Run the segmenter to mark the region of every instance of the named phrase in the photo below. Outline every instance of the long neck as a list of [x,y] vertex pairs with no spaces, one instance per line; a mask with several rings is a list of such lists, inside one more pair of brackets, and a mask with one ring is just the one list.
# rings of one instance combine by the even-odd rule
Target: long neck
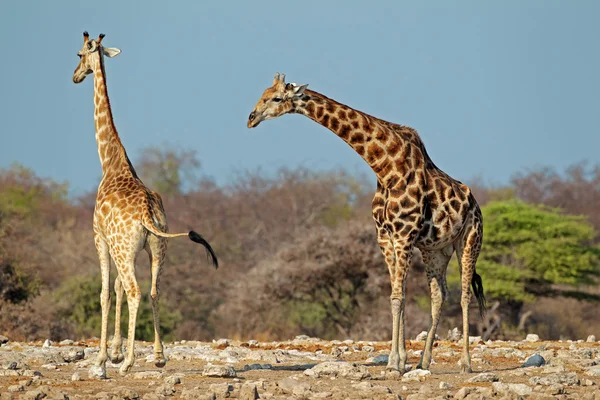
[[392,172],[397,171],[403,167],[397,163],[404,163],[410,155],[412,136],[417,133],[410,128],[396,125],[400,130],[404,130],[405,135],[390,129],[391,124],[349,107],[312,90],[305,90],[304,95],[296,104],[294,112],[306,115],[309,118],[332,131],[354,149],[367,163],[373,169],[381,183],[388,181]]
[[96,139],[98,148],[98,152],[103,172],[103,176],[115,172],[130,171],[133,175],[137,177],[135,171],[128,158],[125,150],[121,142],[114,124],[111,108],[107,91],[103,56],[97,53],[94,63],[94,84],[95,88],[94,99],[95,110],[94,114],[94,118],[96,130]]

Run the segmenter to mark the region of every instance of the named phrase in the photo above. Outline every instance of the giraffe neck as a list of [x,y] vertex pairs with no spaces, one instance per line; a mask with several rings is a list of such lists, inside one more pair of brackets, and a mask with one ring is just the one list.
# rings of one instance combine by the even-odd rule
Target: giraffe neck
[[113,121],[112,113],[109,99],[107,89],[103,57],[100,53],[101,49],[98,52],[94,62],[94,104],[95,106],[94,117],[99,158],[102,166],[103,177],[115,173],[130,172],[134,177],[138,177],[130,161],[127,156],[125,149],[121,142]]
[[411,155],[411,138],[417,134],[411,128],[397,126],[405,131],[403,135],[390,130],[390,124],[340,103],[312,90],[305,90],[304,95],[296,104],[293,112],[302,114],[332,131],[349,145],[363,158],[376,174],[379,181],[384,184],[389,181],[394,172],[406,166],[400,166],[399,163],[405,164]]

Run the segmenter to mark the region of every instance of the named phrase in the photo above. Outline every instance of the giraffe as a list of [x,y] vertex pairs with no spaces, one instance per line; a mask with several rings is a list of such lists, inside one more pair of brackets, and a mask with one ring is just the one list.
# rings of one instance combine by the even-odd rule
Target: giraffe
[[[139,252],[143,249],[148,253],[151,265],[151,286],[150,297],[152,305],[155,338],[154,345],[155,366],[164,367],[166,362],[160,337],[158,309],[159,293],[159,280],[165,257],[168,238],[187,236],[193,241],[204,246],[213,265],[218,268],[218,260],[211,246],[202,236],[195,232],[169,234],[165,212],[160,195],[146,187],[137,175],[120,140],[114,124],[106,84],[104,57],[114,57],[120,53],[119,49],[104,47],[102,43],[105,34],[100,34],[98,39],[90,39],[88,33],[83,32],[83,46],[78,53],[80,61],[73,75],[73,82],[79,84],[91,73],[94,77],[94,116],[97,146],[102,169],[102,177],[97,194],[93,220],[94,239],[101,266],[102,288],[100,297],[102,314],[100,350],[94,365],[90,369],[90,377],[106,378],[108,312],[110,308],[110,261],[112,257],[118,273],[115,283],[116,301],[115,335],[112,345],[111,359],[115,362],[124,361],[120,368],[120,375],[126,375],[133,365],[136,316],[141,297],[140,289],[135,276],[135,261]],[[121,350],[120,318],[123,290],[126,294],[129,313],[127,354],[124,359]]]
[[392,344],[386,370],[402,373],[406,371],[406,354],[404,330],[405,282],[414,246],[421,250],[431,295],[431,318],[424,349],[418,368],[429,369],[432,357],[432,348],[443,302],[447,296],[446,269],[452,254],[456,252],[461,272],[461,301],[463,325],[463,349],[460,363],[463,374],[472,372],[469,352],[468,313],[472,287],[478,302],[480,314],[485,313],[485,300],[482,281],[475,269],[483,238],[483,223],[481,211],[468,186],[452,178],[437,167],[430,158],[416,130],[409,127],[388,122],[354,109],[307,88],[308,84],[285,83],[285,75],[277,73],[271,86],[266,89],[249,116],[247,128],[257,127],[262,121],[279,117],[285,114],[302,114],[332,131],[354,149],[368,164],[377,175],[377,187],[372,204],[372,214],[375,221],[378,242],[389,270],[391,286]]

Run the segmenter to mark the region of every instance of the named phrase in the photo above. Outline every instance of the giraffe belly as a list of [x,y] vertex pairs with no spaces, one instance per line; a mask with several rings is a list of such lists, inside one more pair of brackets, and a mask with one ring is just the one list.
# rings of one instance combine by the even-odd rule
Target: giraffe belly
[[452,212],[447,208],[443,208],[435,210],[430,214],[430,218],[425,219],[421,230],[415,242],[416,247],[426,250],[434,250],[443,248],[455,242],[462,232],[464,225],[464,218]]

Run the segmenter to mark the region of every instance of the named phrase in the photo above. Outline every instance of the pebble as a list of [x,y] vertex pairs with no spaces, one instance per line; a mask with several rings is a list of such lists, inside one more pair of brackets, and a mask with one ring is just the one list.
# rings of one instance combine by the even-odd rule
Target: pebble
[[53,342],[48,339],[46,339],[43,343],[42,347],[44,348],[48,348],[52,346],[53,344]]
[[534,354],[526,360],[522,367],[540,367],[544,365],[545,365],[545,360],[542,356],[538,354]]
[[214,377],[235,377],[236,373],[233,367],[229,365],[213,365],[209,363],[204,368],[202,374],[203,376]]
[[499,381],[499,376],[493,373],[481,373],[467,380],[467,382],[471,383],[484,382],[495,382]]
[[539,336],[536,334],[528,334],[525,339],[525,341],[530,342],[538,342],[539,340]]
[[589,335],[586,340],[586,342],[591,343],[596,342],[596,338],[595,335]]

